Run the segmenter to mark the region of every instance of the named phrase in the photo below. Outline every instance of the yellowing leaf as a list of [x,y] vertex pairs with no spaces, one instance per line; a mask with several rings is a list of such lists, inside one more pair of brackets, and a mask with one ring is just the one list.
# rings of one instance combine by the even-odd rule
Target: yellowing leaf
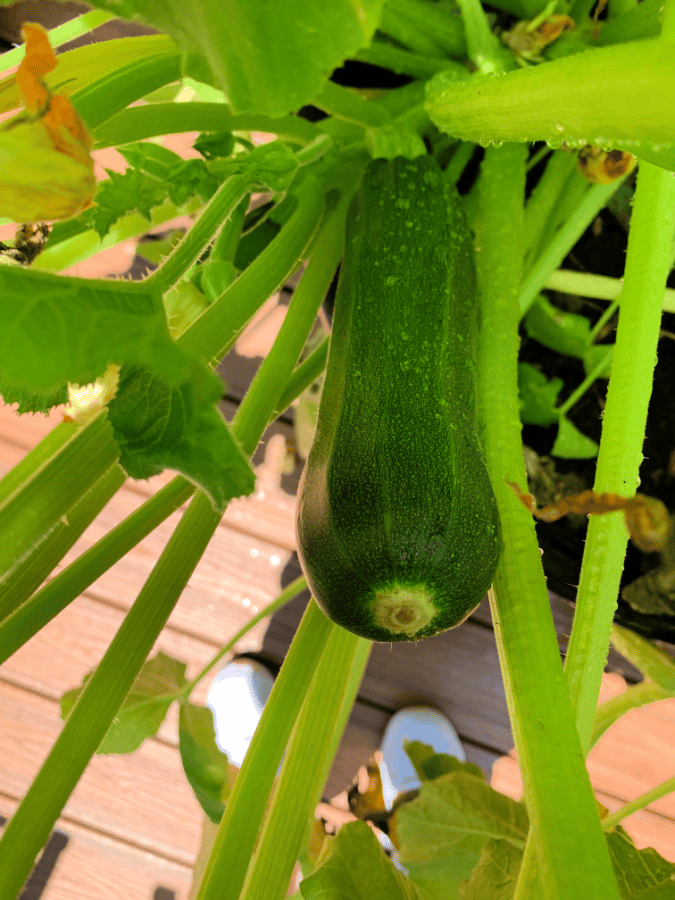
[[67,96],[51,94],[42,78],[58,64],[49,42],[47,34],[39,25],[24,23],[21,33],[26,41],[26,54],[15,76],[27,113],[10,121],[0,133],[0,215],[18,222],[40,222],[68,218],[91,204],[95,188],[93,161],[90,154],[91,141],[84,125]]

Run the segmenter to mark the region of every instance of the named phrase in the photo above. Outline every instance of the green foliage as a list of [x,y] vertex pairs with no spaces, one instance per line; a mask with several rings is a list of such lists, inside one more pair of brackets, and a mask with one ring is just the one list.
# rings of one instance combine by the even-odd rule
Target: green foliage
[[623,828],[618,827],[607,834],[607,843],[619,886],[622,900],[671,900],[675,893],[675,864],[668,862],[653,849],[649,847],[642,850],[637,849]]
[[490,838],[483,847],[478,861],[470,876],[460,887],[458,900],[513,900],[523,854],[521,850],[505,840]]
[[17,414],[34,413],[40,413],[47,414],[51,408],[63,404],[67,401],[67,391],[65,387],[59,388],[48,394],[33,393],[19,388],[5,387],[0,376],[0,395],[5,404],[17,404]]
[[395,826],[400,846],[400,858],[413,882],[432,900],[456,896],[460,886],[476,866],[485,843],[492,838],[504,839],[521,851],[524,847],[528,829],[527,814],[523,805],[497,792],[486,783],[483,777],[461,769],[422,784],[418,798],[400,807],[395,814]]
[[[185,664],[160,652],[145,663],[98,749],[98,754],[124,754],[134,752],[148,738],[156,735],[175,697],[185,685]],[[92,676],[90,672],[85,677],[81,686],[65,693],[61,699],[61,716],[66,720]]]
[[253,492],[255,478],[252,469],[215,405],[222,394],[222,386],[217,377],[195,364],[189,378],[176,387],[169,380],[146,367],[129,365],[122,367],[117,394],[109,404],[109,417],[121,452],[120,463],[130,476],[139,479],[146,479],[168,468],[178,471],[197,484],[207,493],[216,509],[224,511],[230,499]]
[[564,458],[575,458],[579,459],[594,458],[598,452],[598,444],[594,441],[581,433],[565,416],[560,416],[559,421],[558,433],[550,454]]
[[[607,345],[595,346],[591,345],[591,328],[588,319],[584,316],[564,311],[555,306],[543,295],[539,295],[528,311],[523,320],[523,324],[528,335],[544,346],[560,354],[579,358],[584,362],[586,373],[590,372],[611,347]],[[609,367],[597,377],[609,377]]]
[[177,206],[196,196],[207,201],[216,190],[219,182],[208,170],[203,160],[184,160],[171,150],[150,142],[144,142],[118,148],[131,167],[122,174],[106,169],[110,178],[100,183],[96,196],[96,206],[91,217],[94,228],[102,239],[107,234],[113,224],[126,214],[136,211],[149,219],[153,207],[160,205],[169,197]]
[[528,363],[520,363],[518,367],[518,382],[520,409],[520,418],[523,423],[547,426],[558,422],[559,414],[556,409],[557,399],[564,382],[561,378],[547,379],[545,375]]
[[179,746],[183,767],[187,778],[202,808],[211,821],[217,824],[221,819],[230,790],[229,770],[227,757],[218,747],[216,743],[213,716],[210,708],[185,702],[180,704],[179,715]]
[[[313,605],[287,661],[287,685],[273,695],[250,767],[229,796],[228,761],[216,747],[210,710],[190,703],[183,665],[161,653],[142,665],[206,546],[230,497],[252,490],[253,473],[238,440],[251,454],[272,414],[274,401],[252,391],[230,431],[215,407],[223,388],[210,369],[219,360],[188,354],[191,323],[213,328],[213,346],[230,346],[272,290],[310,259],[296,296],[304,305],[293,327],[306,338],[341,251],[344,227],[338,216],[330,254],[322,243],[326,220],[346,208],[369,157],[433,155],[443,163],[455,138],[465,140],[445,177],[454,184],[476,144],[507,143],[487,149],[476,188],[463,199],[476,235],[483,301],[480,407],[485,416],[484,448],[507,527],[491,605],[525,784],[524,804],[493,792],[477,769],[414,743],[408,749],[423,783],[419,796],[398,808],[392,823],[409,876],[387,859],[369,826],[354,822],[327,841],[317,867],[302,883],[301,896],[333,900],[387,896],[395,900],[511,900],[522,861],[527,884],[541,877],[544,895],[575,900],[586,891],[606,900],[672,897],[675,867],[650,849],[638,852],[622,829],[608,827],[606,844],[582,761],[590,735],[626,536],[591,525],[587,546],[593,572],[584,577],[563,678],[531,519],[503,486],[506,478],[522,481],[516,387],[517,306],[524,311],[612,191],[587,186],[573,173],[571,156],[525,200],[525,149],[508,142],[596,143],[633,150],[641,158],[621,305],[624,339],[613,350],[615,410],[608,400],[598,481],[601,490],[624,492],[636,483],[663,287],[672,261],[673,183],[644,161],[675,170],[672,61],[673,7],[648,0],[620,16],[626,4],[610,2],[610,15],[587,51],[593,24],[582,0],[573,6],[577,30],[547,50],[540,65],[485,77],[515,64],[480,3],[415,0],[339,0],[335,2],[238,0],[221,7],[206,0],[94,0],[98,7],[129,19],[143,19],[167,35],[112,41],[63,53],[49,89],[70,95],[98,146],[119,146],[131,168],[100,185],[93,207],[54,227],[45,253],[30,267],[0,265],[0,392],[22,412],[46,411],[64,398],[67,384],[84,385],[120,365],[120,385],[106,412],[83,426],[68,422],[1,482],[0,534],[5,568],[25,566],[34,581],[48,578],[63,528],[82,534],[87,516],[69,516],[78,502],[100,510],[122,473],[143,479],[167,467],[183,472],[200,489],[97,671],[62,699],[67,725],[1,839],[0,896],[15,898],[93,752],[130,752],[158,730],[173,700],[180,703],[180,750],[188,780],[211,821],[230,817],[227,846],[215,846],[211,878],[198,900],[237,900],[247,873],[245,900],[280,898],[288,885],[267,876],[279,858],[295,860],[297,833],[312,815],[318,771],[304,771],[299,750],[290,754],[284,797],[306,798],[283,808],[270,796],[274,859],[251,857],[280,759],[310,686],[331,627]],[[202,213],[180,242],[144,247],[161,269],[145,283],[81,279],[40,271],[50,266],[64,268],[121,239],[140,236],[151,220],[185,211]],[[518,370],[522,419],[542,426],[559,423],[555,455],[591,458],[598,449],[559,410],[560,382],[523,365]],[[539,298],[524,320],[527,333],[544,346],[580,360],[594,376],[609,347],[595,346],[588,321]],[[673,661],[618,629],[614,643],[654,680],[630,688],[623,702],[598,714],[595,737],[624,710],[673,693]],[[346,91],[326,82],[332,70],[354,56],[412,75],[413,83],[380,96]],[[132,545],[124,522],[114,540],[102,542],[64,570],[74,597]],[[267,387],[276,379],[286,407],[320,372],[325,353],[291,376],[303,341],[265,373]],[[129,143],[181,131],[202,131],[194,145],[203,158],[186,161],[156,143]],[[348,692],[335,689],[329,703],[316,693],[324,723],[341,722]],[[542,10],[536,0],[496,0],[495,7],[526,20]],[[138,512],[145,524],[159,521],[177,506],[161,496]],[[21,97],[10,75],[0,85],[0,113],[16,108]],[[251,190],[277,195],[240,222]],[[330,117],[312,125],[295,114],[313,100]],[[257,149],[247,137],[251,130],[277,134],[277,140]],[[38,629],[28,619],[39,592],[20,607],[27,635]],[[538,854],[523,853],[528,828],[525,802]],[[328,726],[315,739],[323,755],[335,732]],[[15,130],[6,145],[15,163],[22,147]],[[2,611],[25,599],[5,589]],[[222,257],[216,252],[225,222],[231,226]],[[186,499],[190,490],[180,478],[171,496]],[[189,86],[200,102],[173,102]],[[429,235],[438,238],[434,214],[426,208]],[[306,715],[306,746],[315,741]],[[529,250],[522,283],[522,246]],[[199,332],[194,346],[212,346]]]
[[369,42],[379,22],[383,0],[336,0],[327,5],[314,3],[309,0],[293,0],[293,4],[271,5],[263,0],[238,0],[225,6],[214,5],[210,0],[194,0],[189,4],[176,0],[94,0],[93,5],[127,19],[142,19],[173,38],[182,51],[184,72],[199,80],[223,90],[236,113],[254,112],[280,116],[307,103],[319,89],[327,74],[345,59]]
[[369,826],[363,822],[354,822],[343,826],[334,838],[327,838],[315,871],[301,882],[301,895],[305,900],[371,900],[377,896],[391,900],[427,900],[422,891],[401,873],[386,856]]
[[0,266],[0,357],[2,361],[3,384],[10,388],[45,394],[62,388],[67,383],[88,384],[104,372],[111,361],[150,365],[165,376],[171,384],[179,383],[193,364],[170,338],[160,297],[142,284],[74,278],[55,275],[24,268]]
[[408,741],[405,745],[404,749],[415,769],[421,782],[432,781],[443,775],[458,772],[463,772],[484,780],[484,776],[482,770],[474,764],[461,762],[455,757],[445,754],[435,752],[432,747],[417,741]]

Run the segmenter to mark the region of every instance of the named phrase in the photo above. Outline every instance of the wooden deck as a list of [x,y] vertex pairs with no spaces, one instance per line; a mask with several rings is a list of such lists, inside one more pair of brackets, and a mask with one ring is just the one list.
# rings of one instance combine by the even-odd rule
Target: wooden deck
[[[94,757],[67,806],[24,900],[105,900],[122,897],[126,900],[186,900],[203,817],[180,768],[175,714],[170,714],[157,736],[131,755]],[[468,758],[490,773],[497,788],[516,797],[521,789],[517,764],[510,754],[512,742],[488,610],[482,606],[463,627],[418,645],[376,646],[353,714],[324,795],[329,798],[344,788],[376,747],[390,712],[412,701],[428,700],[445,710],[461,734]],[[57,699],[97,664],[178,520],[177,512],[0,668],[0,816],[10,817],[61,729]],[[275,425],[258,455],[258,491],[253,497],[232,504],[156,646],[188,663],[188,676],[197,671],[229,636],[275,596],[299,571],[294,549],[294,497],[281,489],[279,470],[286,424]],[[597,745],[588,764],[600,800],[612,810],[675,773],[675,700],[667,700],[630,715]],[[58,421],[59,415],[18,417],[7,407],[0,407],[0,472],[9,469]],[[650,845],[675,861],[675,796],[670,795],[625,823],[640,846]],[[299,598],[250,633],[237,652],[259,651],[280,663],[308,598]],[[167,473],[147,483],[127,483],[64,560],[73,559],[171,477]],[[562,601],[553,601],[563,647],[571,616]],[[605,693],[624,689],[625,681],[617,674],[606,677]],[[632,678],[635,673],[617,656],[611,664]],[[208,684],[197,693],[203,701]]]

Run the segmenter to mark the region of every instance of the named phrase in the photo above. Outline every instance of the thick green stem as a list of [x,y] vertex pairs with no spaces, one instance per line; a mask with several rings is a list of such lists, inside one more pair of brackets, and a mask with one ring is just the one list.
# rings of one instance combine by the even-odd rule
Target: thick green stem
[[537,295],[570,250],[619,186],[620,182],[609,185],[595,185],[584,197],[582,202],[575,212],[556,235],[543,250],[525,277],[521,286],[519,303],[521,316],[525,314]]
[[138,141],[158,136],[189,131],[259,131],[277,134],[281,139],[303,145],[317,138],[318,131],[311,123],[296,116],[291,116],[275,119],[260,115],[235,115],[230,108],[222,104],[205,102],[181,103],[174,102],[132,107],[123,110],[94,130],[93,136],[95,149]]
[[263,362],[234,418],[233,424],[244,452],[252,454],[260,437],[259,430],[255,424],[260,414],[261,402],[268,404],[272,400],[272,410],[277,406],[284,384],[297,360],[309,336],[320,305],[326,294],[342,254],[346,212],[350,197],[348,192],[323,223],[309,263],[292,298],[291,303],[274,345]]
[[576,163],[575,155],[560,151],[554,151],[542,175],[532,193],[525,208],[524,227],[524,244],[523,248],[525,263],[527,267],[529,257],[535,258],[540,247],[544,230],[557,200],[566,182]]
[[135,60],[109,73],[73,94],[71,98],[75,107],[89,129],[93,129],[123,110],[132,103],[155,90],[181,78],[181,55],[176,49]]
[[134,604],[73,710],[51,751],[0,839],[0,858],[12,861],[0,868],[0,896],[8,900],[17,896],[55,822],[105,733],[169,616],[220,520],[205,495],[198,494],[184,515]]
[[[115,17],[113,14],[99,10],[91,10],[59,26],[48,31],[50,44],[55,48],[67,43],[91,31]],[[5,70],[19,64],[25,55],[25,46],[21,45],[2,54],[2,65]]]
[[196,900],[238,900],[280,761],[310,684],[334,627],[312,600],[305,613],[267,702],[229,799],[198,895]]
[[525,149],[522,145],[507,145],[500,149],[488,148],[479,179],[480,212],[477,237],[478,272],[483,301],[479,367],[480,398],[485,422],[484,438],[487,463],[499,507],[505,546],[491,593],[491,607],[508,704],[521,766],[535,854],[547,899],[576,900],[580,897],[600,897],[615,900],[619,897],[571,711],[532,518],[505,482],[526,483],[521,444],[517,394],[518,307],[517,300],[522,258],[511,249],[518,245],[523,212]]
[[319,346],[297,367],[290,378],[286,388],[277,402],[275,417],[282,414],[300,394],[316,381],[324,370],[327,362],[329,345],[329,339],[325,338]]
[[50,621],[106,571],[187,500],[194,491],[194,486],[179,476],[173,480],[132,514],[126,518],[22,605],[0,625],[0,664],[6,660],[20,647]]
[[[117,461],[119,450],[106,415],[102,414],[70,436],[68,440],[26,480],[9,495],[0,506],[0,572],[4,581],[12,568],[20,563],[23,556],[33,551],[39,542],[43,541],[54,526],[102,476]],[[0,609],[0,617],[11,609],[6,604],[10,602],[6,597]]]
[[232,345],[236,337],[262,304],[284,281],[297,267],[298,263],[318,228],[323,212],[323,199],[320,186],[309,179],[298,192],[298,205],[294,213],[277,236],[219,299],[203,313],[181,336],[178,342],[207,361],[220,360]]
[[288,746],[286,756],[248,873],[242,893],[244,900],[281,900],[286,894],[296,860],[300,854],[302,841],[322,793],[331,764],[356,697],[372,644],[334,625],[307,694]]
[[675,778],[674,776],[619,808],[616,812],[607,815],[603,821],[603,828],[607,831],[613,828],[622,820],[635,812],[645,808],[655,801],[675,791]]
[[[633,208],[612,373],[609,384],[594,489],[629,497],[634,495],[638,484],[648,405],[651,391],[661,317],[661,302],[669,267],[670,248],[675,226],[675,181],[670,174],[647,163],[641,163]],[[574,621],[566,658],[565,669],[582,746],[585,754],[589,749],[600,684],[608,647],[628,535],[621,513],[590,517]]]
[[[127,477],[119,465],[113,464],[68,512],[67,517],[59,520],[44,538],[35,545],[1,582],[0,591],[0,603],[5,611],[11,608],[16,613],[21,606],[50,574],[101,511],[123,485]],[[0,624],[0,648],[7,623],[14,618],[14,613]],[[44,623],[37,619],[29,622],[34,634]]]
[[4,501],[39,469],[58,453],[65,444],[72,439],[79,429],[78,423],[62,421],[47,434],[19,463],[6,473],[0,481],[0,504]]
[[212,240],[226,219],[235,211],[242,200],[252,189],[253,183],[248,175],[240,174],[228,178],[221,186],[186,234],[163,263],[146,281],[149,286],[156,287],[163,294],[173,287],[186,272]]

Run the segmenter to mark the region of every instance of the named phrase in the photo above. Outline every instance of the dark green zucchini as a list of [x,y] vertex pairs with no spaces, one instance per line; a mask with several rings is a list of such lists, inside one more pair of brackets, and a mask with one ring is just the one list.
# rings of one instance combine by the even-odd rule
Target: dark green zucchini
[[476,391],[476,363],[479,311],[472,241],[460,198],[431,157],[412,159],[376,160],[370,163],[349,212],[345,253],[335,305],[332,337],[316,435],[301,482],[297,524],[298,552],[313,595],[329,618],[351,632],[376,641],[417,641],[460,624],[480,602],[492,580],[501,550],[500,522],[481,446]]

